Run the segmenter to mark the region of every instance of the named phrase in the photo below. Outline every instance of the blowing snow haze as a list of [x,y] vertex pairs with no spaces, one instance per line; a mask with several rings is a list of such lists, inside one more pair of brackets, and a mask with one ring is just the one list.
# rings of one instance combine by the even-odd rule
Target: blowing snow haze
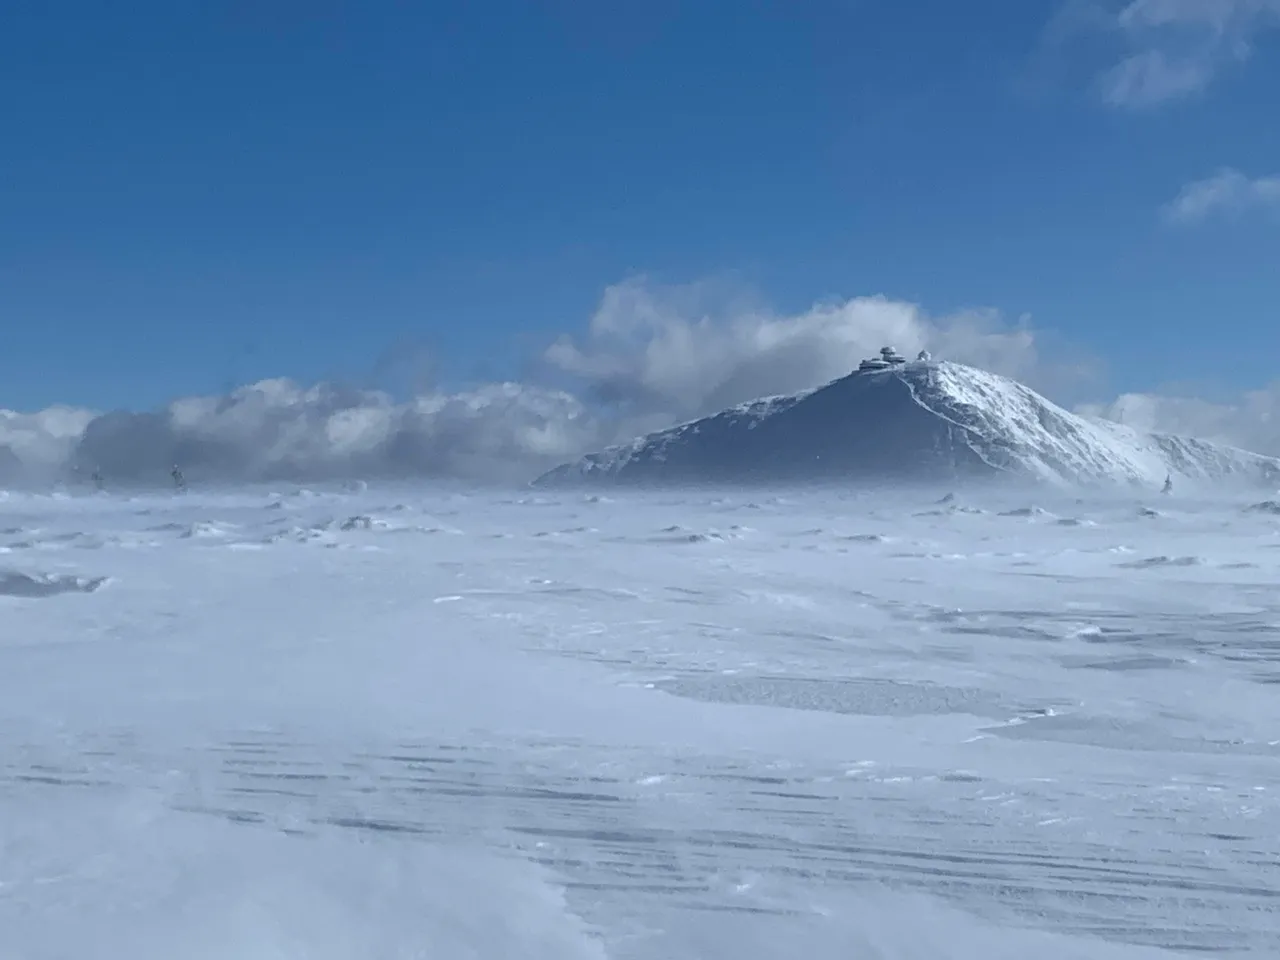
[[[1236,407],[1154,395],[1129,395],[1069,413],[1029,389],[1078,388],[1083,365],[1046,359],[1039,334],[1024,324],[1011,327],[989,311],[931,317],[915,305],[872,296],[818,306],[786,317],[762,309],[712,310],[701,304],[697,287],[663,288],[635,279],[609,288],[583,337],[560,336],[537,358],[545,376],[534,382],[501,382],[398,399],[387,393],[324,382],[307,386],[283,378],[256,382],[223,395],[184,397],[159,410],[99,412],[62,406],[30,413],[0,411],[0,484],[38,488],[98,473],[111,485],[165,485],[174,463],[194,482],[416,478],[522,483],[602,449],[630,444],[626,479],[664,480],[788,478],[863,474],[871,463],[885,476],[949,477],[976,456],[981,467],[1056,480],[1159,482],[1165,471],[1207,477],[1263,461],[1199,444],[1146,437],[1177,434],[1267,453],[1280,451],[1272,413],[1275,391],[1257,391]],[[926,349],[953,363],[879,381],[841,380],[886,342],[911,355]],[[974,423],[941,425],[948,415],[935,405],[903,402],[915,385],[944,405],[960,403]],[[584,462],[587,476],[618,473],[598,456]],[[653,436],[656,432],[706,417],[715,439],[699,427]],[[668,468],[654,472],[656,443],[666,451]],[[755,420],[750,431],[730,427]],[[978,438],[979,452],[962,437]]]

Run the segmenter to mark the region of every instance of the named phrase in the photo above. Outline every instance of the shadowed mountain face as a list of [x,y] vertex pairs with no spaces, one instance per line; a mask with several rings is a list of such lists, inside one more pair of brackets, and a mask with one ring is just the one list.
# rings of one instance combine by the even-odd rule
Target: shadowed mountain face
[[1146,434],[1109,422],[1086,419],[1062,409],[1016,381],[951,362],[918,361],[877,371],[854,373],[807,393],[754,401],[593,454],[550,471],[534,481],[535,485],[819,482],[832,481],[937,483],[1003,478],[1066,484],[1126,483],[1159,486],[1167,475],[1196,480],[1274,481],[1280,477],[1280,460],[1191,439]]

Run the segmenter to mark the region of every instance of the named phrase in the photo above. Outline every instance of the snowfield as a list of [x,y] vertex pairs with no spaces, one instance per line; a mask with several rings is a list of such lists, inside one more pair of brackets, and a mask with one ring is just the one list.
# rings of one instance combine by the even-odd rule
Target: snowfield
[[169,495],[0,498],[0,959],[9,960],[170,960],[174,958],[445,958],[565,960],[1109,958],[1280,954],[1280,504],[1262,497],[1212,501],[1175,495],[945,494],[471,492],[376,485],[366,491],[249,489]]

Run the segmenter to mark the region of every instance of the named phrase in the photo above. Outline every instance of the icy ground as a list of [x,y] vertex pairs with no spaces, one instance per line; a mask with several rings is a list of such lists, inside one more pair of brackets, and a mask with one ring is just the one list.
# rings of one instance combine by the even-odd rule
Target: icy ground
[[0,500],[0,956],[7,960],[506,958],[717,958],[1136,958],[1203,952],[1280,956],[1280,504],[1204,503],[1173,498],[987,502],[826,496],[497,494],[385,489],[357,493],[259,490],[189,496],[22,498]]

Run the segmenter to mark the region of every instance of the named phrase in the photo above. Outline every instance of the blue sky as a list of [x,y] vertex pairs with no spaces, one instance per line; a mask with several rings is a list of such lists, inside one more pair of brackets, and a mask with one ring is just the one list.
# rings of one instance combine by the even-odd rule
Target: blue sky
[[726,276],[788,313],[824,298],[883,294],[939,313],[993,306],[1105,359],[1110,392],[1203,378],[1203,352],[1225,343],[1235,381],[1261,386],[1280,355],[1280,121],[1280,4],[1267,0],[1145,0],[1089,3],[848,0],[706,0],[349,2],[345,0],[228,0],[224,3],[21,0],[5,7],[0,53],[0,407],[31,410],[55,403],[138,409],[272,375],[396,386],[405,356],[425,350],[446,385],[523,375],[528,360],[559,334],[582,332],[608,286],[640,273],[668,285]]

